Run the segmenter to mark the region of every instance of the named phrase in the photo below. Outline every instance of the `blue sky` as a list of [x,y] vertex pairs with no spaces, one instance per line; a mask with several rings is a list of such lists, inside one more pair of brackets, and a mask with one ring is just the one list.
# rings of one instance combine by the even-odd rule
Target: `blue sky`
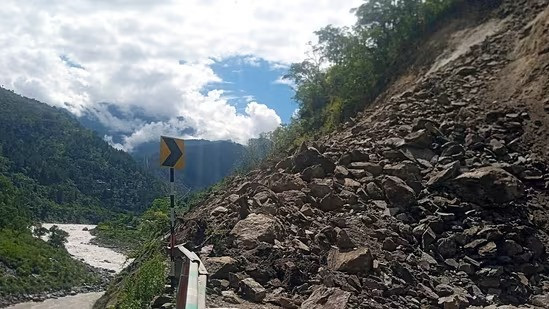
[[211,65],[212,70],[224,81],[209,84],[204,90],[205,92],[215,89],[220,89],[224,90],[229,102],[237,107],[238,112],[243,113],[247,105],[250,101],[256,101],[266,105],[270,108],[275,110],[282,120],[283,123],[288,123],[292,115],[297,108],[297,104],[293,99],[294,90],[287,84],[279,82],[282,76],[287,73],[288,67],[267,62],[267,61],[249,56],[232,57]]

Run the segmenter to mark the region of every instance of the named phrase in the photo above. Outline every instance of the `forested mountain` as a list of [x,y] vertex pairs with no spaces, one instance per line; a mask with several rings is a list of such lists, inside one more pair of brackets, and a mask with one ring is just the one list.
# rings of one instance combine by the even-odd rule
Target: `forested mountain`
[[[229,141],[185,140],[185,154],[187,163],[184,169],[177,173],[176,182],[179,186],[184,185],[194,190],[207,187],[219,181],[240,166],[246,155],[246,146]],[[140,165],[153,174],[159,176],[161,180],[167,180],[168,171],[159,166],[159,139],[136,146],[130,153]],[[98,111],[90,109],[77,119],[83,126],[96,132],[97,136],[108,136],[116,143],[122,143],[127,133],[119,129],[107,126],[97,116]],[[107,103],[100,103],[103,113],[107,113],[111,119],[117,119],[121,122],[128,122],[132,121],[146,123],[160,120],[148,115],[136,108],[130,112],[123,112],[115,105]],[[182,134],[193,134],[192,127],[181,131]]]
[[142,212],[161,192],[161,183],[141,169],[137,163],[126,153],[113,148],[91,131],[82,127],[75,118],[65,111],[18,95],[8,90],[0,89],[0,171],[19,191],[24,192],[19,210],[27,209],[32,219],[78,222],[82,221],[95,222],[107,217],[113,212]]

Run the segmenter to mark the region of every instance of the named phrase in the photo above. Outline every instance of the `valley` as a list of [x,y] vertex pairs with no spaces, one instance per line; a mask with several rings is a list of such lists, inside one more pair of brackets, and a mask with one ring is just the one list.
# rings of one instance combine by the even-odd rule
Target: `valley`
[[[65,245],[69,254],[74,258],[94,267],[100,268],[105,270],[104,275],[108,278],[122,269],[130,261],[123,255],[110,249],[97,246],[90,243],[93,237],[90,232],[96,225],[70,224],[56,224],[62,230],[68,232],[67,242]],[[30,296],[33,300],[32,302],[20,303],[6,307],[9,309],[44,309],[67,308],[80,308],[84,309],[92,307],[96,300],[100,298],[103,292],[99,291],[95,292],[88,291],[84,288],[61,293],[45,293],[41,295]],[[43,227],[50,228],[53,224],[42,224]],[[92,287],[88,290],[94,290],[97,288]]]

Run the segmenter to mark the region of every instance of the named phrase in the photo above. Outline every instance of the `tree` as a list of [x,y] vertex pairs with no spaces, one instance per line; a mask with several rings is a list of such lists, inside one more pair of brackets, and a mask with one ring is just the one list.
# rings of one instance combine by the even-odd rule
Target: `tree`
[[53,225],[49,230],[50,235],[49,236],[48,243],[53,246],[59,248],[64,248],[64,244],[69,240],[67,240],[69,235],[66,231],[61,230],[57,225]]
[[36,224],[34,227],[33,232],[34,236],[40,238],[48,233],[48,229],[44,227],[40,224]]
[[295,98],[299,105],[299,123],[308,133],[322,131],[332,131],[339,124],[348,119],[374,100],[385,88],[409,63],[425,35],[434,30],[437,24],[452,12],[454,7],[464,0],[368,0],[354,10],[358,22],[351,28],[327,26],[316,32],[318,43],[311,46],[312,53],[302,62],[292,64],[288,74],[284,77],[293,81],[296,86]]

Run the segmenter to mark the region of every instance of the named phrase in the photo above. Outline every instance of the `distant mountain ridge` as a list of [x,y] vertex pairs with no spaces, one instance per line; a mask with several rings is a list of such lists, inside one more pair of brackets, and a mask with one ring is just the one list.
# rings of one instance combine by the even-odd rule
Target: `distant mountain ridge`
[[[176,182],[180,188],[184,186],[194,190],[198,190],[212,185],[228,175],[241,163],[246,151],[246,147],[240,144],[225,140],[221,141],[212,141],[200,139],[185,140],[186,167],[176,175]],[[138,109],[134,111],[124,111],[112,103],[102,103],[97,106],[86,111],[78,120],[82,125],[94,131],[100,136],[111,136],[114,143],[123,143],[123,137],[128,133],[121,130],[109,127],[102,122],[99,115],[105,115],[122,123],[150,123],[159,119],[148,116],[142,111]],[[159,167],[159,136],[157,140],[138,145],[130,153],[141,166],[164,181],[168,179],[168,171]],[[193,129],[189,128],[182,131],[182,135],[193,134]]]
[[[185,160],[186,164],[184,169],[176,174],[176,183],[180,185],[183,184],[192,190],[198,190],[213,185],[228,175],[235,170],[241,162],[246,150],[245,146],[229,141],[187,140],[185,142]],[[162,179],[168,179],[168,170],[160,167],[159,164],[158,142],[150,142],[139,146],[132,154],[137,161],[148,171],[153,174]]]

